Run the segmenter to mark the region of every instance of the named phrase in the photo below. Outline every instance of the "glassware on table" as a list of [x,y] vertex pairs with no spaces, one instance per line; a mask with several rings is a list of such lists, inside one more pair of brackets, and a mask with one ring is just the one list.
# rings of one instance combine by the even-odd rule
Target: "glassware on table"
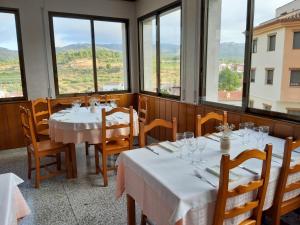
[[245,122],[245,128],[246,132],[245,137],[245,145],[248,145],[250,140],[250,136],[253,131],[254,123],[252,122]]
[[256,141],[256,147],[259,148],[260,148],[260,142],[262,137],[260,131],[259,127],[253,127],[253,132],[252,134]]
[[115,100],[111,100],[110,102],[110,106],[113,108],[116,108],[117,106],[116,101]]
[[269,135],[270,127],[268,126],[259,126],[259,132],[261,135],[261,147],[264,148],[265,140],[268,136]]
[[81,104],[82,104],[80,100],[76,100],[72,102],[72,108],[76,113],[78,111],[81,106]]
[[183,158],[185,151],[184,147],[185,143],[185,137],[184,133],[176,133],[176,143],[178,147],[181,150],[179,151],[180,153],[179,157],[182,158]]
[[207,143],[207,139],[203,137],[198,137],[197,139],[196,137],[197,146],[198,152],[199,150],[200,155],[199,159],[200,163],[205,163],[205,160],[203,160],[203,153],[206,147]]
[[239,123],[239,132],[238,134],[241,138],[242,136],[242,141],[243,145],[246,145],[246,142],[245,137],[247,133],[246,127],[246,123]]

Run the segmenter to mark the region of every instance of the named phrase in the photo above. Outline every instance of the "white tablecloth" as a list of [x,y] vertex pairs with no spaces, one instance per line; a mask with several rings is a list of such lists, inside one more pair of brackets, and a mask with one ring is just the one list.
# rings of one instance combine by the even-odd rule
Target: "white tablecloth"
[[21,193],[17,185],[23,183],[23,180],[17,176],[11,173],[6,173],[8,174],[1,174],[0,177],[0,224],[3,225],[17,225],[17,220],[26,216],[30,214],[30,210]]
[[[101,132],[102,122],[101,109],[104,108],[100,106],[95,113],[91,112],[89,107],[80,107],[77,111],[69,109],[58,112],[51,115],[49,119],[49,134],[51,139],[57,142],[70,143],[78,144],[79,143],[87,142],[90,144],[94,144],[101,143]],[[129,115],[127,114],[118,112],[111,115],[107,117],[107,124],[110,125],[120,124],[129,122]],[[133,130],[134,136],[137,136],[139,131],[138,118],[137,112],[134,109],[134,125],[133,123],[134,131]],[[118,133],[116,135],[127,135],[130,129],[124,128],[121,129],[116,130],[112,131]],[[106,110],[110,110],[113,108],[105,106]],[[112,133],[108,133],[107,136],[112,135]]]
[[[119,157],[118,162],[119,166],[117,180],[117,197],[120,197],[124,191],[133,197],[142,209],[146,215],[158,225],[174,224],[178,220],[183,219],[184,224],[192,225],[196,224],[200,225],[212,224],[212,220],[214,215],[214,207],[217,193],[217,189],[193,175],[195,167],[188,160],[184,160],[178,157],[177,153],[171,153],[159,147],[155,147],[159,155],[154,154],[150,151],[145,149],[138,149],[122,153]],[[211,182],[218,185],[218,177],[207,172],[206,168],[220,164],[221,154],[219,150],[220,143],[207,139],[207,145],[203,157],[206,161],[199,170]],[[271,207],[273,200],[277,180],[281,166],[279,158],[274,159],[277,163],[273,161],[267,195],[265,202],[264,209]],[[242,205],[253,198],[253,193],[248,193],[231,199],[227,201],[227,210],[238,205]],[[255,175],[243,169],[237,168],[235,172],[242,176],[238,181],[231,184],[231,187],[241,184],[247,183],[255,178]],[[246,149],[238,138],[232,141],[231,153],[231,158],[235,157],[242,151]],[[283,152],[284,140],[272,137],[268,137],[267,143],[272,143],[274,152]],[[257,160],[253,159],[245,163],[246,167],[259,171],[261,168],[261,162]],[[226,220],[226,224],[237,224],[250,215],[245,214],[230,220]],[[298,195],[300,192],[298,191],[292,193],[288,193],[284,198],[287,199]],[[289,178],[289,182],[300,179],[299,173]],[[300,159],[300,153],[293,153],[297,159]],[[250,141],[255,144],[255,139]]]

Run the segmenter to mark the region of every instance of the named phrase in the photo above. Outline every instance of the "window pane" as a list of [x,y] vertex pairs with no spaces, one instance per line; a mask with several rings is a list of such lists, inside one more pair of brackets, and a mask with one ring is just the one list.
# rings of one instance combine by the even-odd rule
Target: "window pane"
[[127,53],[126,44],[126,27],[125,23],[100,21],[95,21],[94,24],[95,39],[96,49],[97,69],[98,91],[110,91],[127,90],[127,58],[126,51]]
[[300,70],[292,70],[291,72],[290,85],[293,86],[300,86]]
[[251,82],[255,82],[255,71],[256,73],[255,69],[251,69],[250,76],[250,78]]
[[180,49],[181,41],[181,8],[177,8],[173,10],[165,13],[160,16],[160,93],[167,94],[179,96],[180,94],[180,57],[181,53]]
[[296,49],[300,49],[300,32],[294,32],[294,33],[293,48]]
[[253,42],[252,53],[256,53],[257,51],[257,39],[253,40]]
[[[265,1],[255,0],[253,39],[258,39],[257,46],[257,53],[252,54],[252,62],[251,67],[256,69],[256,76],[255,83],[250,84],[249,99],[253,100],[255,104],[248,106],[258,109],[267,109],[275,112],[290,113],[286,108],[295,109],[300,109],[300,89],[292,86],[294,77],[291,72],[291,68],[300,68],[300,51],[292,49],[295,42],[294,32],[300,30],[299,24],[295,18],[300,9],[298,1],[286,0],[279,0]],[[274,49],[274,39],[275,41],[275,51],[271,53],[267,47],[270,43],[270,49]],[[267,69],[272,67],[273,71]],[[273,39],[271,37],[276,34]]]
[[268,51],[275,51],[276,41],[276,35],[271,35],[270,37],[269,35],[268,47]]
[[206,96],[205,100],[220,103],[241,106],[242,102],[242,87],[244,71],[245,32],[246,28],[247,0],[209,0],[208,20],[207,55],[206,84]]
[[157,69],[156,62],[157,64],[156,53],[156,19],[154,18],[150,18],[143,21],[142,23],[143,37],[142,35],[143,44],[142,42],[143,58],[143,89],[144,91],[155,92],[157,91]]
[[54,17],[53,21],[56,53],[57,69],[59,92],[60,94],[81,93],[94,92],[93,67],[91,37],[91,27],[90,20],[66,18]]
[[11,13],[0,12],[0,98],[22,97],[23,93],[21,77],[19,57],[19,53],[17,37],[16,25],[15,14]]

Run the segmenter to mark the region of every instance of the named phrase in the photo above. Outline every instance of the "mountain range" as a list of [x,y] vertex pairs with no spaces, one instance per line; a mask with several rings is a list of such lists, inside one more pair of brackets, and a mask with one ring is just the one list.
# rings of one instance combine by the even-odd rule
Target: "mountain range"
[[[224,42],[226,43],[221,43],[220,48],[220,58],[224,60],[242,60],[244,56],[244,44],[231,42]],[[91,44],[71,44],[73,45],[69,45],[62,47],[60,47],[56,48],[57,53],[69,51],[77,51],[82,49],[91,48]],[[180,46],[178,45],[161,43],[161,50],[163,54],[174,55],[175,55],[179,54],[180,50]],[[4,48],[0,48],[0,61],[14,59],[18,57],[18,55],[17,51]],[[96,48],[104,48],[113,51],[122,51],[123,47],[121,44],[102,44],[98,45],[97,43]]]

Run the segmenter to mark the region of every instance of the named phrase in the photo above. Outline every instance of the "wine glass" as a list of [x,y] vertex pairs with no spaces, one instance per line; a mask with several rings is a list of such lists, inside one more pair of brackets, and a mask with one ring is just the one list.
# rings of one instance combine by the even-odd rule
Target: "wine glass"
[[203,153],[207,144],[207,142],[206,138],[202,137],[198,137],[196,141],[197,142],[197,146],[198,150],[200,153],[200,163],[205,163],[205,160],[204,162],[202,155],[203,157]]
[[263,146],[266,138],[268,137],[270,128],[268,127],[270,126],[260,126],[259,128],[259,132],[261,135],[261,140],[262,148],[265,147]]
[[183,158],[184,153],[185,137],[184,133],[176,133],[176,143],[179,149],[180,149],[180,153],[179,157],[182,158]]
[[246,143],[245,137],[247,132],[246,128],[246,124],[244,123],[239,123],[239,136],[242,137],[242,141],[244,146]]
[[258,127],[253,127],[252,131],[253,129],[253,135],[256,140],[257,146],[258,149],[260,147],[260,143],[259,145],[261,138],[260,128]]

